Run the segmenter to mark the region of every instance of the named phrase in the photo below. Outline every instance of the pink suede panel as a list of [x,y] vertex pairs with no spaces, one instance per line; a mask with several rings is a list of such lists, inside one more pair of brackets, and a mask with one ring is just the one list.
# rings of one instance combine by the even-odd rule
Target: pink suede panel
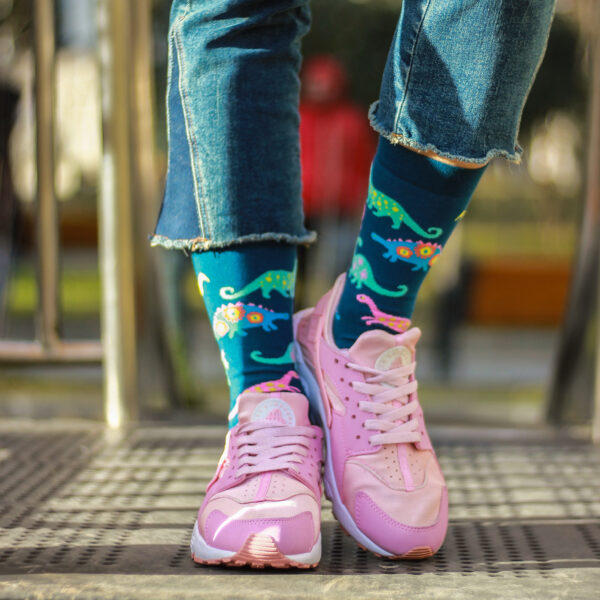
[[358,526],[367,536],[382,548],[395,555],[404,554],[417,547],[429,546],[435,553],[443,543],[447,529],[447,517],[448,513],[447,492],[444,488],[440,510],[435,523],[427,527],[413,527],[397,521],[393,519],[376,504],[369,495],[362,491],[357,494],[355,506],[355,519]]
[[204,539],[212,547],[233,551],[237,551],[251,534],[262,533],[270,535],[281,552],[287,555],[308,552],[315,544],[313,517],[309,512],[304,512],[294,517],[289,518],[271,519],[238,520],[229,518],[224,513],[215,510],[206,518]]

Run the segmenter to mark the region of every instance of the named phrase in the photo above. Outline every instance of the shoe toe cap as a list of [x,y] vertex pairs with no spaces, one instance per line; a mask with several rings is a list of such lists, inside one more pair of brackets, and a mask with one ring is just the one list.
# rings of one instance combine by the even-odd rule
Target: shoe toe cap
[[436,552],[442,544],[446,534],[448,509],[447,492],[445,488],[440,491],[440,497],[437,502],[438,512],[436,520],[431,524],[424,526],[409,525],[393,517],[374,501],[369,494],[363,491],[358,492],[355,498],[354,509],[356,523],[360,530],[379,546],[391,554],[398,556],[409,554],[420,548],[429,548],[432,554]]
[[386,484],[370,470],[357,463],[347,463],[345,473],[345,505],[352,514],[357,527],[371,540],[381,548],[394,555],[403,555],[418,547],[429,547],[433,553],[441,546],[447,530],[448,510],[447,492],[444,480],[435,462],[431,464],[421,486],[408,490],[403,487],[393,488]]
[[237,511],[230,511],[224,512],[217,508],[203,512],[205,517],[199,521],[200,532],[205,540],[210,546],[224,550],[236,551],[240,549],[251,535],[258,534],[272,538],[278,549],[286,555],[303,553],[309,551],[313,546],[318,536],[318,523],[314,523],[314,517],[311,511],[304,511],[291,516],[278,516],[269,510],[253,511],[242,505]]

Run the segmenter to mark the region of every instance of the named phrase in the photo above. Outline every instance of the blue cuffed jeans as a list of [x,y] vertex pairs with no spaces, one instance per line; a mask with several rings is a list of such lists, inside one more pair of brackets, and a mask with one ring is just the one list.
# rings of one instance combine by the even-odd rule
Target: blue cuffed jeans
[[[298,125],[300,40],[310,27],[309,0],[173,0],[170,18],[168,83],[167,87],[168,165],[165,194],[152,244],[198,252],[264,240],[301,244],[312,242],[314,235],[304,229],[301,196]],[[368,115],[375,130],[394,143],[481,165],[498,155],[518,163],[522,152],[517,140],[522,109],[544,52],[556,0],[404,0],[382,80],[379,99],[372,105]]]

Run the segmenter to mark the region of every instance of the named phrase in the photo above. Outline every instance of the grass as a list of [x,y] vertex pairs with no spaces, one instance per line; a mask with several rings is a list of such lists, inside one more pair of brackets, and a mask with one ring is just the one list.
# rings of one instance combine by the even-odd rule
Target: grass
[[[100,280],[98,271],[94,269],[76,268],[70,268],[63,271],[60,283],[60,294],[63,313],[78,317],[98,314],[100,310]],[[20,267],[14,273],[8,285],[7,309],[9,313],[18,316],[33,314],[37,308],[38,296],[35,273],[32,267]]]

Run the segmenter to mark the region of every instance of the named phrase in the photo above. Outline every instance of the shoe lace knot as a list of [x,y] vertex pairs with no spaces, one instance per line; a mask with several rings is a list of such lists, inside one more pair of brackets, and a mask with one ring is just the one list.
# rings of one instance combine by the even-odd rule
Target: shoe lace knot
[[374,414],[373,418],[367,419],[364,423],[365,429],[379,432],[369,437],[369,444],[374,445],[409,443],[417,443],[421,441],[420,423],[419,418],[415,416],[419,409],[418,400],[413,395],[417,390],[417,382],[414,376],[416,362],[383,371],[373,368],[353,363],[348,363],[348,367],[363,373],[366,381],[355,381],[351,383],[352,388],[358,392],[369,396],[371,400],[359,402],[359,408],[364,412]]
[[237,466],[235,476],[239,477],[244,475],[262,473],[270,471],[289,470],[299,474],[301,465],[314,462],[319,466],[321,458],[319,453],[314,450],[321,436],[320,432],[316,427],[306,426],[293,426],[261,421],[245,423],[240,427],[237,436]]

